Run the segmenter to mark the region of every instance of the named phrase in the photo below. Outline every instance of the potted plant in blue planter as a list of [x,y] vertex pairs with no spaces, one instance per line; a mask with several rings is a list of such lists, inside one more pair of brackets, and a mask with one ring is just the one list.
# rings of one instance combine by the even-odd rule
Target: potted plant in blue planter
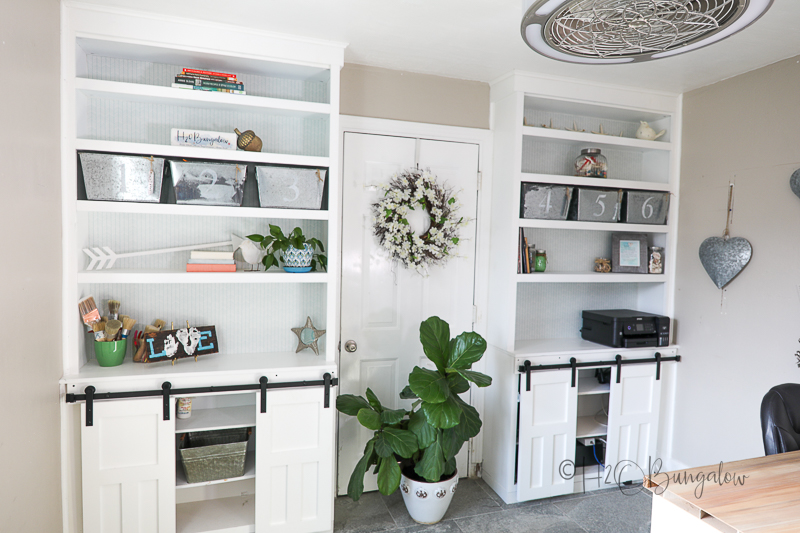
[[300,227],[295,227],[288,236],[284,235],[280,227],[270,224],[270,234],[262,236],[258,234],[248,235],[247,238],[261,246],[266,252],[262,259],[266,270],[273,266],[279,266],[279,261],[284,264],[284,270],[288,272],[302,272],[317,271],[318,266],[323,270],[327,270],[327,257],[321,253],[325,251],[322,242],[315,238],[306,238]]
[[435,369],[415,367],[409,376],[407,385],[400,394],[400,398],[414,400],[410,410],[388,408],[382,404],[372,390],[366,389],[366,397],[348,394],[340,395],[335,403],[338,411],[358,418],[359,423],[374,432],[352,474],[348,486],[348,496],[357,501],[364,491],[363,478],[374,464],[379,492],[389,495],[399,488],[410,515],[416,522],[429,524],[439,522],[446,512],[458,482],[456,455],[468,440],[478,435],[482,424],[477,410],[458,396],[470,390],[470,381],[480,387],[490,386],[492,378],[470,368],[481,359],[486,349],[486,341],[476,332],[464,332],[451,340],[448,323],[435,316],[421,322],[420,339],[425,355],[435,365]]

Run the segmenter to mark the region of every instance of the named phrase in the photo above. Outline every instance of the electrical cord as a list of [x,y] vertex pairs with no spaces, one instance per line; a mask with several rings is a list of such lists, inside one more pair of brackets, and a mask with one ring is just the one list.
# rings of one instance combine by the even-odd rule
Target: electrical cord
[[604,465],[597,456],[596,445],[595,443],[592,447],[593,449],[593,454],[596,461],[600,466],[603,470],[605,468]]

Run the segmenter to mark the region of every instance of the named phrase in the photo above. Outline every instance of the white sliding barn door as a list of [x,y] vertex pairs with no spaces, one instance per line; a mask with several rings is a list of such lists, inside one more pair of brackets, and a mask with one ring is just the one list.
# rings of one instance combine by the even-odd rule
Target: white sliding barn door
[[81,405],[83,516],[83,533],[173,533],[176,527],[175,476],[175,434],[174,415],[167,421],[163,420],[163,404],[161,398],[93,402],[93,425],[86,427],[86,404]]
[[333,523],[333,497],[335,394],[331,393],[330,408],[324,408],[324,389],[320,387],[293,389],[275,389],[267,391],[267,413],[262,413],[258,408],[256,419],[256,498],[259,503],[256,507],[256,533],[310,533],[331,531]]
[[519,437],[517,496],[519,501],[523,501],[573,493],[573,484],[574,464],[562,472],[562,462],[575,460],[577,413],[577,387],[571,387],[571,370],[531,372],[531,390],[527,391],[525,374],[520,376]]
[[[343,180],[342,268],[340,394],[364,395],[367,387],[371,388],[385,406],[393,409],[410,407],[411,403],[397,398],[414,366],[424,366],[427,361],[419,340],[419,325],[425,318],[436,315],[449,323],[452,336],[472,329],[479,156],[479,146],[475,144],[345,132],[344,137]],[[377,185],[388,183],[392,175],[417,165],[421,169],[430,168],[441,183],[453,189],[462,207],[458,214],[472,221],[462,229],[457,254],[444,265],[432,268],[428,277],[424,277],[388,260],[373,234],[373,218],[370,206],[379,199]],[[355,417],[340,415],[339,422],[338,494],[345,494],[350,476],[373,432],[361,427]],[[457,456],[459,475],[468,475],[467,445]],[[376,476],[369,474],[365,478],[365,491],[377,490]],[[345,351],[345,342],[354,340],[358,347],[355,352]]]
[[661,388],[661,381],[656,379],[656,364],[622,365],[620,383],[617,384],[617,366],[612,367],[607,433],[608,443],[605,459],[606,469],[605,481],[613,483],[641,479],[648,471],[649,462],[655,459],[660,408]]

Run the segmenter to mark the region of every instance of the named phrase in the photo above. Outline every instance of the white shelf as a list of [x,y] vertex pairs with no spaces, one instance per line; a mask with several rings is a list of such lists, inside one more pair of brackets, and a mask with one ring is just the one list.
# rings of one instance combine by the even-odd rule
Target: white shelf
[[667,352],[666,351],[674,352],[679,346],[671,345],[667,347],[627,348],[615,348],[588,341],[577,337],[575,338],[566,338],[523,340],[516,340],[514,353],[516,357],[560,356],[589,355],[596,353],[603,353],[612,359],[616,353],[624,354],[624,358],[638,357],[637,352],[647,353],[651,357],[653,351]]
[[596,231],[607,231],[633,233],[668,233],[671,228],[667,225],[629,224],[625,223],[608,223],[577,221],[529,219],[519,218],[519,227],[528,228],[553,229]]
[[569,272],[565,273],[553,272],[542,272],[544,273],[517,274],[517,282],[520,283],[665,283],[667,280],[667,276],[663,274],[641,274],[582,272]]
[[207,500],[178,504],[176,508],[176,533],[255,533],[255,494],[250,494],[236,497]]
[[557,175],[534,173],[521,173],[521,182],[526,183],[540,183],[586,187],[594,187],[618,189],[647,190],[671,192],[671,186],[667,183],[644,181],[593,178],[561,175]]
[[244,474],[238,477],[221,479],[191,484],[188,484],[183,467],[178,460],[176,467],[176,490],[219,484],[236,482],[255,478],[255,451],[250,451],[246,453],[244,469]]
[[78,200],[77,205],[77,212],[105,212],[156,215],[173,215],[200,216],[275,219],[318,220],[328,220],[329,215],[327,210],[312,210],[247,207],[204,206],[152,203],[122,202],[109,201]]
[[225,161],[236,161],[260,164],[272,164],[293,165],[309,167],[330,167],[330,161],[329,157],[323,157],[255,152],[194,147],[112,141],[77,138],[75,142],[75,149],[83,151],[93,151],[130,154],[141,154],[175,158],[202,159]]
[[193,90],[159,86],[80,78],[75,78],[75,89],[86,96],[103,99],[155,104],[165,104],[227,112],[267,112],[271,114],[301,118],[305,118],[330,114],[331,105],[326,104],[217,92]]
[[110,269],[109,270],[87,271],[78,272],[76,281],[80,284],[98,283],[139,284],[181,284],[185,283],[208,284],[260,284],[283,283],[327,283],[329,278],[327,272],[291,273],[276,270],[268,272],[247,272],[243,271],[231,272],[192,272],[165,270],[138,270]]
[[612,146],[616,148],[630,149],[638,151],[645,150],[672,151],[672,143],[657,141],[649,141],[632,138],[621,137],[609,135],[604,135],[582,132],[575,132],[563,130],[528,126],[523,126],[523,135],[528,136],[560,141],[565,141],[576,144],[590,144],[593,146]]
[[[240,385],[242,374],[267,375],[271,381],[283,381],[280,375],[301,373],[304,375],[313,374],[304,379],[322,379],[322,375],[326,372],[336,375],[335,363],[326,361],[325,353],[315,354],[309,350],[298,353],[293,351],[243,354],[220,353],[201,356],[195,361],[189,358],[178,361],[173,366],[170,362],[147,363],[134,363],[128,355],[121,365],[113,367],[100,367],[94,358],[82,366],[78,374],[64,376],[60,383],[75,388],[67,392],[83,392],[83,388],[88,385],[104,384],[104,392],[107,385],[118,384],[130,388],[134,381],[151,381],[160,383],[166,380],[173,382],[173,387],[180,388],[181,384],[175,383],[186,378],[200,378],[220,382],[219,377],[229,375]],[[258,383],[258,377],[254,377],[253,384]]]
[[208,409],[200,409],[192,410],[191,418],[183,419],[176,419],[175,424],[175,432],[180,433],[226,429],[255,426],[256,420],[256,414],[254,405],[226,407]]
[[590,377],[586,378],[580,378],[578,381],[578,396],[589,395],[608,394],[610,391],[610,383],[600,384],[595,377]]
[[[576,438],[581,438],[602,436],[607,434],[607,418],[606,421],[606,425],[600,424],[595,418],[595,416],[589,416],[585,417],[577,417],[577,427]],[[598,415],[596,418],[603,419],[605,415]]]

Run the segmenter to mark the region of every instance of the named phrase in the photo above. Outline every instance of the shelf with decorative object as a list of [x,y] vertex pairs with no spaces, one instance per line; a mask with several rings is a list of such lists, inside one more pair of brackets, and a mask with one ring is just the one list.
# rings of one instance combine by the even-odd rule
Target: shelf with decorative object
[[526,219],[522,218],[518,220],[518,226],[524,228],[560,229],[588,231],[608,231],[644,233],[667,233],[671,230],[668,225],[633,224],[621,223],[607,223],[586,221],[556,220]]
[[242,476],[203,482],[190,484],[186,479],[185,473],[179,465],[176,471],[176,489],[180,490],[225,483],[232,483],[256,478],[255,477],[255,452],[247,452],[245,460],[244,473]]
[[558,272],[548,271],[539,273],[517,274],[517,283],[665,283],[668,279],[666,275],[650,274],[637,274],[603,273],[589,272],[585,273],[577,272]]
[[521,177],[521,183],[532,183],[555,184],[583,187],[593,187],[617,189],[649,190],[671,192],[670,184],[665,183],[636,180],[609,179],[580,177],[571,175],[559,175],[528,173],[522,172]]
[[621,149],[630,149],[636,151],[646,151],[650,150],[663,151],[669,151],[673,148],[671,142],[653,141],[621,137],[608,134],[603,134],[575,131],[569,131],[546,128],[525,126],[522,131],[524,136],[541,138],[566,142],[578,146],[590,145],[595,146],[611,146]]

